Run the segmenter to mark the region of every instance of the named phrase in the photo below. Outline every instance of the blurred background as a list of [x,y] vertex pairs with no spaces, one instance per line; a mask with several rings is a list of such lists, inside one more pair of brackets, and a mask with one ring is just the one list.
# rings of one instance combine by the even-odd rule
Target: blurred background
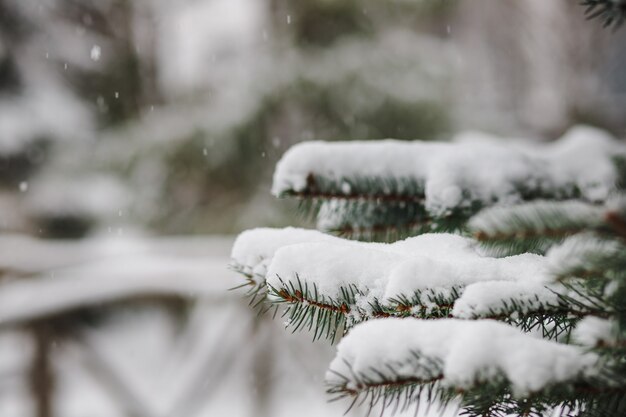
[[305,335],[286,334],[279,320],[256,316],[239,293],[225,290],[240,283],[228,268],[230,246],[236,233],[255,226],[307,225],[296,214],[294,202],[274,200],[269,191],[274,164],[293,143],[314,139],[341,140],[386,138],[446,140],[459,131],[476,130],[539,141],[553,140],[574,124],[590,124],[624,138],[626,131],[626,30],[603,30],[598,21],[584,21],[584,9],[571,0],[390,0],[0,0],[0,415],[51,417],[182,417],[218,415],[249,416],[340,416],[348,404],[327,404],[322,379],[334,349]]

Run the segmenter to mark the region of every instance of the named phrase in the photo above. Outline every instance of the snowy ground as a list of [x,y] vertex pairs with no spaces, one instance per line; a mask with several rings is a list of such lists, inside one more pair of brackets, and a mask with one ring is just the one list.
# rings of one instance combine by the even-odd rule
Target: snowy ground
[[[348,406],[347,402],[329,403],[324,390],[323,376],[335,350],[324,342],[312,342],[310,335],[289,333],[283,329],[281,321],[255,315],[239,292],[226,290],[240,282],[237,276],[227,268],[232,239],[227,237],[179,238],[157,239],[122,237],[97,238],[78,242],[46,242],[20,236],[5,236],[0,239],[0,369],[0,416],[21,417],[35,415],[28,377],[33,355],[32,336],[28,327],[33,320],[44,318],[46,322],[63,323],[63,331],[55,330],[51,354],[55,379],[53,399],[56,415],[66,417],[115,417],[119,416],[168,417],[229,415],[234,416],[293,416],[296,409],[298,416],[341,416]],[[351,416],[365,415],[366,408],[351,411]],[[178,304],[165,302],[163,298],[179,300]]]

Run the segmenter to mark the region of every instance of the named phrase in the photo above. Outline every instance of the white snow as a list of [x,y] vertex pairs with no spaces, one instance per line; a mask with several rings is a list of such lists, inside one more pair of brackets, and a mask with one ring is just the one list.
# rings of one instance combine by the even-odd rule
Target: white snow
[[354,286],[382,302],[386,302],[401,295],[412,296],[414,292],[427,290],[434,293],[447,293],[454,287],[462,287],[477,282],[496,280],[521,281],[541,283],[545,278],[544,258],[536,255],[522,255],[499,259],[483,257],[470,239],[448,234],[426,234],[390,244],[356,242],[337,239],[333,242],[316,242],[287,245],[277,250],[269,265],[266,278],[273,287],[280,288],[290,283],[297,286],[300,282],[317,287],[318,294],[335,299],[340,296],[342,287]]
[[540,283],[544,278],[545,272],[543,267],[544,259],[538,256],[527,254],[498,259],[494,258],[483,257],[475,249],[464,253],[441,253],[439,259],[415,256],[399,265],[391,272],[385,294],[385,299],[396,297],[401,294],[410,294],[416,290],[432,289],[436,291],[439,287],[448,288],[456,286],[464,286],[479,282],[492,281],[525,281],[529,283]]
[[101,56],[101,47],[98,45],[93,45],[90,51],[90,58],[94,61],[99,61]]
[[231,263],[245,274],[249,275],[253,275],[265,276],[268,265],[277,249],[292,244],[304,242],[327,241],[331,242],[342,240],[333,236],[325,234],[315,230],[288,227],[283,229],[273,228],[258,228],[245,231],[238,235],[233,246],[231,254]]
[[518,205],[512,208],[499,206],[490,207],[483,210],[469,220],[468,225],[471,230],[479,231],[489,234],[513,234],[519,231],[518,223],[522,222],[534,231],[540,233],[549,227],[550,218],[557,218],[563,216],[563,213],[567,213],[567,219],[571,224],[600,225],[604,219],[605,210],[602,206],[593,205],[577,200],[558,202],[541,200]]
[[584,318],[577,324],[572,333],[572,339],[577,343],[583,346],[591,348],[595,347],[601,344],[609,345],[613,343],[617,340],[617,323],[610,319],[606,319],[590,316]]
[[[468,389],[479,382],[492,381],[495,377],[503,376],[510,382],[514,395],[521,397],[537,391],[551,384],[574,379],[589,372],[596,361],[596,357],[575,346],[564,345],[532,337],[510,326],[490,320],[468,321],[453,319],[431,320],[407,319],[385,319],[368,321],[357,326],[339,343],[336,357],[331,364],[326,376],[327,382],[331,384],[343,384],[344,380],[336,375],[343,375],[347,380],[347,388],[358,388],[360,380],[368,379],[370,383],[383,382],[380,375],[371,370],[376,370],[390,380],[409,378],[429,379],[441,376],[444,385]],[[423,357],[419,361],[413,354]],[[433,365],[433,361],[441,365]]]
[[512,311],[511,301],[516,302],[515,310],[524,313],[545,309],[558,306],[559,297],[556,292],[542,284],[535,282],[488,281],[473,284],[466,287],[461,296],[455,301],[452,313],[454,317],[469,319],[503,314],[508,315]]
[[405,257],[397,253],[375,249],[369,245],[358,245],[334,243],[320,243],[316,242],[289,245],[277,250],[269,267],[266,278],[268,283],[275,288],[282,288],[290,283],[298,287],[298,280],[311,287],[315,284],[319,295],[335,299],[341,295],[341,287],[345,288],[355,284],[359,290],[376,294],[380,297],[389,279],[389,273],[397,265],[403,261]]
[[231,255],[235,264],[242,266],[243,273],[253,273],[265,278],[270,285],[276,289],[305,286],[322,297],[336,300],[342,296],[342,288],[354,287],[362,294],[358,301],[359,306],[365,306],[373,300],[392,306],[400,296],[412,297],[415,293],[420,292],[420,302],[428,306],[434,296],[452,297],[452,290],[461,291],[461,296],[455,303],[453,315],[464,318],[483,316],[491,312],[506,312],[505,306],[513,300],[526,305],[528,309],[557,305],[557,296],[545,286],[550,284],[545,257],[529,254],[500,258],[491,258],[482,255],[479,248],[472,239],[450,234],[425,234],[390,244],[357,242],[326,235],[316,231],[290,228],[286,229],[256,229],[245,232],[238,237]]
[[[572,128],[557,142],[552,145],[547,151],[549,178],[553,181],[553,185],[557,187],[561,184],[566,184],[573,181],[579,188],[586,199],[590,201],[602,201],[607,199],[611,191],[615,189],[616,173],[613,163],[607,156],[614,154],[624,154],[624,145],[605,131],[587,126],[577,126]],[[544,150],[536,149],[537,156]]]
[[309,142],[298,144],[287,151],[276,167],[272,191],[276,196],[289,190],[301,191],[306,188],[306,180],[310,173],[340,182],[346,179],[371,178],[409,178],[425,185],[425,206],[432,214],[441,214],[452,208],[464,206],[475,200],[485,203],[496,202],[515,203],[522,198],[519,187],[561,193],[576,186],[589,201],[605,200],[615,187],[616,173],[610,156],[626,153],[626,147],[601,131],[587,127],[575,127],[556,142],[549,144],[519,144],[512,146],[505,141],[486,141],[483,136],[464,135],[456,143],[408,142],[392,140],[341,142]]
[[623,247],[616,241],[602,239],[595,235],[590,233],[582,233],[570,237],[566,239],[559,245],[552,246],[546,255],[549,271],[555,280],[572,271],[575,273],[583,271],[595,272],[598,267],[595,263],[604,259],[609,259],[622,253]]

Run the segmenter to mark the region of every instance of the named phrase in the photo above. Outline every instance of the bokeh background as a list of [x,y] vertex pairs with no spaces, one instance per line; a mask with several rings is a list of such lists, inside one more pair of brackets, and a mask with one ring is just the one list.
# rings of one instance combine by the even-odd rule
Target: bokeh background
[[584,9],[572,0],[513,0],[0,0],[0,416],[143,417],[231,415],[240,416],[340,416],[347,404],[328,405],[322,378],[333,347],[282,331],[281,323],[254,315],[239,293],[225,290],[240,283],[227,268],[230,245],[237,232],[255,226],[310,225],[297,215],[294,202],[275,200],[269,193],[273,168],[280,155],[293,144],[306,140],[401,139],[446,140],[459,131],[482,130],[498,135],[538,141],[553,140],[574,124],[590,124],[624,138],[626,131],[626,30],[611,31],[584,19]]

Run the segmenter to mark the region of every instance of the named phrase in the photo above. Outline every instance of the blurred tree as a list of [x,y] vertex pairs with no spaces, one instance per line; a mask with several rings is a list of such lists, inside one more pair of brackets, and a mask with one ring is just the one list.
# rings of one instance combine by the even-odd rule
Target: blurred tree
[[[137,2],[126,0],[51,0],[44,2],[3,1],[0,5],[0,169],[4,190],[0,210],[17,213],[12,229],[63,235],[60,228],[45,225],[76,223],[72,237],[127,221],[163,232],[229,232],[255,222],[284,222],[279,216],[254,220],[270,210],[249,210],[249,204],[270,205],[259,190],[269,182],[269,168],[283,150],[298,141],[322,138],[329,140],[393,137],[403,139],[442,139],[454,130],[472,128],[527,132],[550,138],[574,122],[592,122],[618,133],[625,125],[618,77],[624,64],[617,45],[624,35],[619,32],[610,37],[586,24],[573,35],[566,29],[582,17],[582,11],[565,1],[550,3],[534,0],[522,3],[482,0],[470,6],[464,2],[356,1],[206,0],[173,4],[167,1]],[[54,215],[35,206],[37,199],[26,198],[19,184],[28,182],[30,191],[43,189],[49,176],[73,179],[88,174],[108,176],[133,197],[109,212],[76,212],[80,203],[67,196]],[[127,215],[122,220],[115,214],[121,210]]]

